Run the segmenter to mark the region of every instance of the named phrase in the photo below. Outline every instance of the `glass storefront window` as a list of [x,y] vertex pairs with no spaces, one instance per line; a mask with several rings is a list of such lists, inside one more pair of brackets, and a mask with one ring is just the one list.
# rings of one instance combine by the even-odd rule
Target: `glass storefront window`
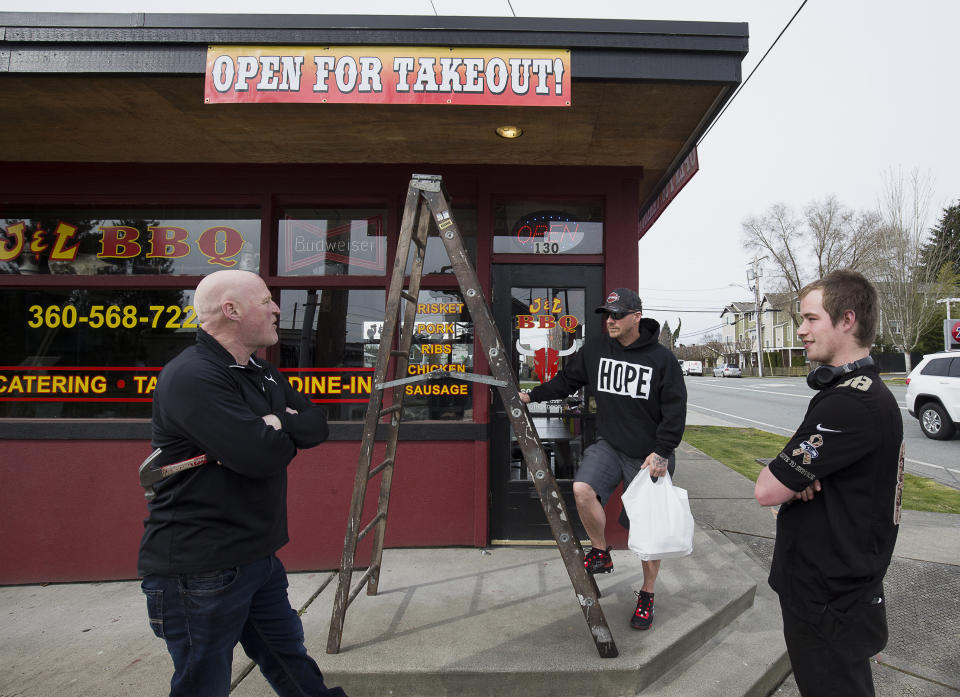
[[329,420],[362,421],[365,417],[384,317],[385,291],[341,289],[285,290],[280,293],[281,318],[279,323],[280,349],[279,368],[286,374],[293,387],[327,409]]
[[[516,352],[517,380],[521,389],[531,389],[552,379],[582,345],[587,322],[593,313],[587,313],[585,305],[586,289],[582,287],[561,286],[545,287],[511,287],[513,315],[511,345]],[[584,402],[585,391],[582,387],[578,392],[565,399],[529,404],[528,409],[543,444],[553,472],[558,479],[572,479],[580,465],[584,448],[586,406]],[[520,480],[529,477],[517,446],[513,446],[510,480]]]
[[[280,367],[296,389],[327,409],[330,420],[362,421],[365,417],[384,323],[385,292],[381,290],[316,289],[318,290],[281,290],[280,349]],[[408,366],[407,377],[438,371],[473,372],[473,327],[459,291],[421,291],[419,313]],[[472,420],[471,383],[450,378],[410,383],[404,386],[404,420]]]
[[603,252],[603,211],[600,203],[580,203],[557,200],[496,200],[493,210],[493,252],[536,255],[599,254]]
[[198,324],[192,303],[193,289],[62,289],[2,289],[0,295],[5,310],[0,328],[0,417],[35,418],[150,418],[151,396],[160,367],[193,342]]
[[260,218],[258,210],[138,209],[50,209],[41,211],[6,211],[0,218],[0,274],[39,274],[92,276],[115,275],[203,275],[225,268],[236,268],[258,272],[260,260]]
[[[476,267],[477,225],[477,213],[476,208],[455,208],[451,209],[453,217],[459,231],[469,259],[472,265]],[[443,241],[435,234],[431,234],[427,240],[427,245],[424,261],[423,274],[453,274],[453,269]],[[409,275],[412,269],[413,257],[412,249],[407,261],[405,273]]]
[[474,335],[472,322],[460,291],[444,290],[420,291],[415,331],[409,357],[406,377],[426,375],[446,377],[425,379],[404,385],[404,400],[403,419],[408,420],[472,420],[472,382],[445,376],[473,372]]
[[386,209],[300,208],[283,210],[278,223],[278,276],[379,275],[385,275],[387,246],[386,230],[387,220]]

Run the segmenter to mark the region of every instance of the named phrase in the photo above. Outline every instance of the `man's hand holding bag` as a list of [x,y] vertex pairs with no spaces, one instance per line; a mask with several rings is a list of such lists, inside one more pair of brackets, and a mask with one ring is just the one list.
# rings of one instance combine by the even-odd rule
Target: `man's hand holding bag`
[[644,469],[635,477],[622,496],[622,502],[630,523],[628,546],[644,561],[686,556],[692,553],[693,545],[694,521],[689,507],[687,491],[673,485],[669,474],[659,477],[657,482],[652,481],[648,470]]

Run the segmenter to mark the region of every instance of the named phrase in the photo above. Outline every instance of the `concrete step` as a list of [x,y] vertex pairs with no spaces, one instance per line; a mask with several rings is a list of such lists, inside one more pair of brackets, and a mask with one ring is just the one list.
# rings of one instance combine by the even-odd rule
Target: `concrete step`
[[783,682],[791,670],[783,639],[779,605],[776,595],[766,583],[766,571],[749,558],[720,533],[710,533],[718,545],[726,549],[733,559],[740,555],[740,569],[759,580],[753,606],[716,634],[697,651],[675,666],[655,683],[641,693],[645,697],[767,697]]
[[[341,653],[333,655],[324,654],[335,583],[326,588],[302,615],[309,652],[317,659],[330,685],[341,685],[353,697],[392,695],[396,697],[473,696],[573,697],[636,695],[700,651],[753,607],[758,582],[740,568],[744,557],[721,536],[697,530],[694,555],[664,562],[658,582],[655,622],[651,631],[639,632],[628,627],[642,580],[641,562],[631,552],[614,552],[615,573],[597,578],[603,594],[601,603],[621,655],[614,659],[599,658],[557,550],[551,547],[389,550],[385,554],[378,596],[359,595],[347,613]],[[250,697],[271,693],[256,669],[242,679],[233,694],[237,697]]]

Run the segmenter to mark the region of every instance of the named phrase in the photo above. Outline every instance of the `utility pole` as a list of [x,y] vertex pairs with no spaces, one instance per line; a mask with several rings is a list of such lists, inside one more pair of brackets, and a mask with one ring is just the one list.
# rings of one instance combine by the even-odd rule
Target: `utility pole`
[[758,370],[758,376],[763,377],[762,360],[762,326],[760,302],[761,302],[761,289],[762,267],[759,263],[769,257],[764,256],[762,257],[754,257],[751,263],[751,267],[747,271],[747,279],[749,284],[755,295],[755,301],[757,344]]

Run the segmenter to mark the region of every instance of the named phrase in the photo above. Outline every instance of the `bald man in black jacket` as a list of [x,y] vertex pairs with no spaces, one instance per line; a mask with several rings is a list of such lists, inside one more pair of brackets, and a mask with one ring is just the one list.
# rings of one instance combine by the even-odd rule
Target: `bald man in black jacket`
[[156,483],[140,548],[138,566],[152,630],[165,641],[175,665],[169,695],[228,696],[234,647],[239,642],[279,695],[343,695],[341,688],[326,689],[321,671],[305,650],[301,619],[288,603],[286,570],[275,554],[287,541],[287,466],[300,448],[313,447],[327,439],[326,413],[294,390],[276,368],[254,353],[277,342],[278,308],[261,277],[246,271],[226,270],[207,275],[199,284],[193,301],[201,324],[195,344],[174,358],[161,372],[153,396],[153,447],[162,449],[162,465],[206,455],[209,462]]

